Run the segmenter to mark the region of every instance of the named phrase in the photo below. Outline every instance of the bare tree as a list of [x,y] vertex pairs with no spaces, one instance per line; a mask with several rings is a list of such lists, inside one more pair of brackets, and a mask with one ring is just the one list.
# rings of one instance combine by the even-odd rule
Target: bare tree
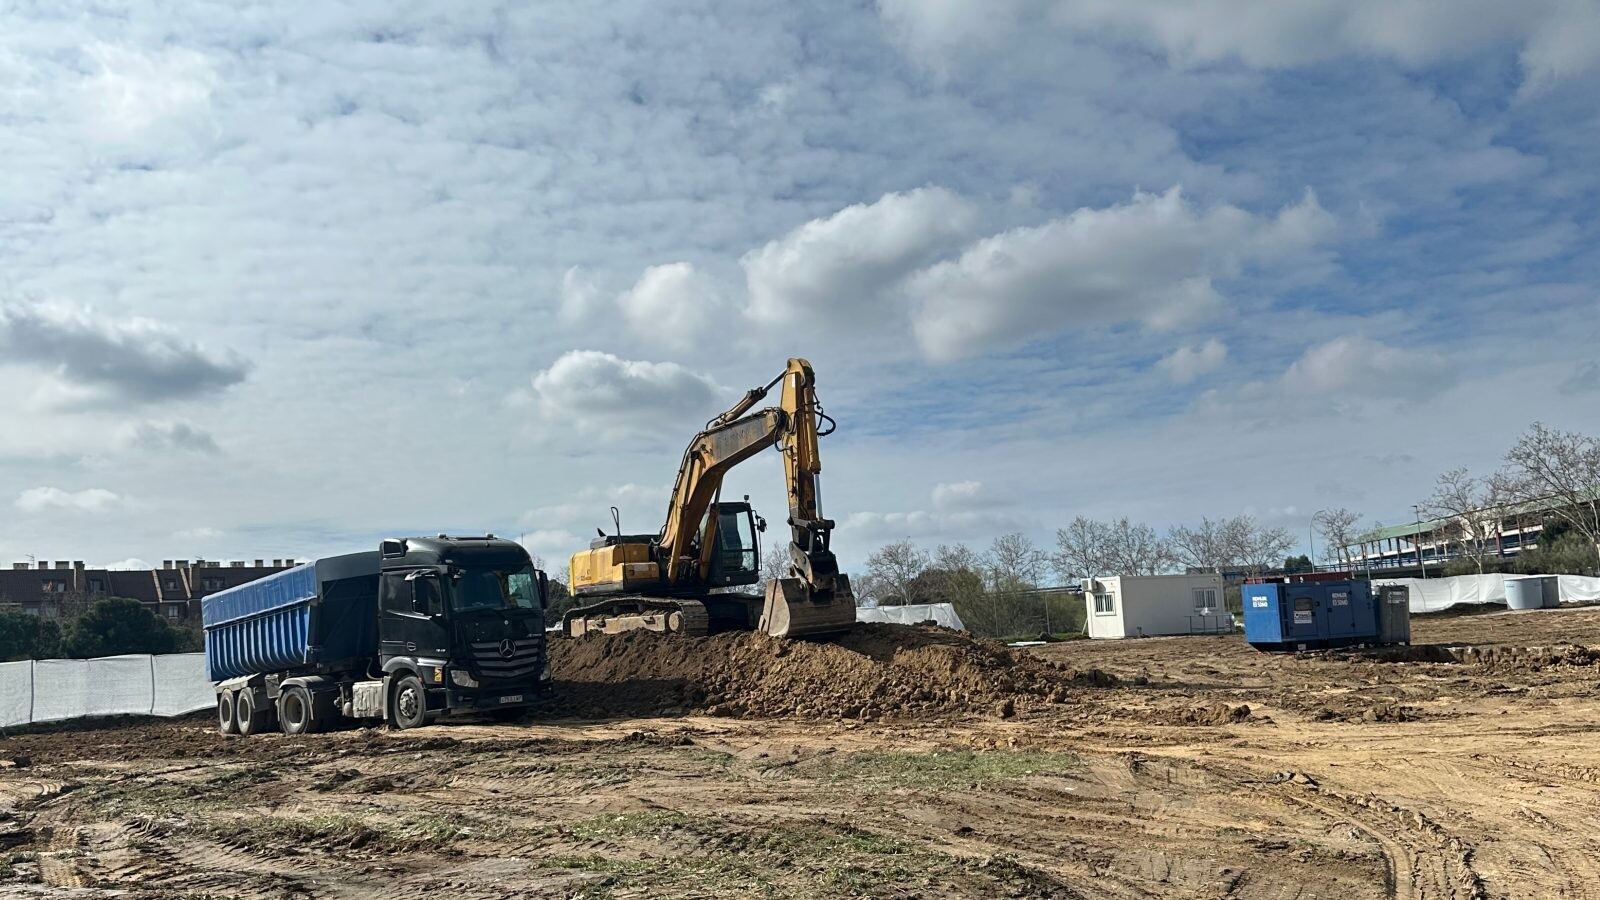
[[1235,559],[1252,575],[1258,575],[1278,564],[1283,560],[1288,549],[1294,545],[1294,539],[1287,529],[1281,526],[1267,527],[1257,522],[1254,517],[1246,514],[1224,521],[1223,526],[1228,544]]
[[[1020,602],[1019,596],[1037,588],[1048,562],[1045,554],[1037,548],[1029,538],[1020,533],[1011,533],[995,538],[986,555],[994,619],[998,632],[1006,635],[1039,628],[1039,621],[1031,616],[1029,609],[1032,604]],[[1050,627],[1047,607],[1043,622],[1046,632]]]
[[1106,554],[1110,570],[1119,575],[1154,575],[1169,572],[1177,566],[1177,558],[1170,544],[1147,524],[1135,523],[1124,517],[1108,526]]
[[1213,521],[1208,518],[1203,518],[1197,527],[1177,526],[1168,531],[1168,544],[1179,562],[1190,568],[1220,573],[1225,568],[1237,564],[1233,542],[1229,540],[1228,520]]
[[1553,502],[1548,514],[1563,521],[1593,544],[1600,548],[1600,441],[1593,437],[1549,428],[1537,422],[1506,454],[1505,485],[1512,489],[1514,500],[1521,502]]
[[761,560],[759,590],[764,593],[768,583],[788,576],[791,564],[787,544],[779,544],[773,543],[763,554]]
[[1438,477],[1433,493],[1419,505],[1420,515],[1440,521],[1439,532],[1441,537],[1457,546],[1460,556],[1472,561],[1478,574],[1483,574],[1487,560],[1498,555],[1497,539],[1507,507],[1506,482],[1502,477],[1479,478],[1471,476],[1465,467],[1448,471]]
[[913,602],[911,587],[914,580],[928,567],[929,558],[927,553],[907,539],[882,546],[869,557],[867,562],[869,574],[882,580],[885,596],[881,598],[882,602],[905,604]]
[[1321,511],[1313,516],[1313,523],[1325,541],[1324,555],[1327,560],[1348,568],[1351,560],[1349,547],[1354,543],[1361,518],[1360,514],[1346,508],[1340,507]]
[[1050,555],[1050,564],[1057,575],[1064,581],[1089,578],[1105,574],[1106,562],[1107,528],[1103,523],[1078,516],[1066,527],[1056,531],[1056,551]]

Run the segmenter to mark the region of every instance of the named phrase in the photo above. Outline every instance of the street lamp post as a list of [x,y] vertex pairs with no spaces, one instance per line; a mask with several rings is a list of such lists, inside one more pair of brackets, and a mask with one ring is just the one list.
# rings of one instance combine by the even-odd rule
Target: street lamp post
[[1420,504],[1413,504],[1414,513],[1416,522],[1416,531],[1415,544],[1421,576],[1424,580],[1426,577],[1426,572],[1425,561],[1423,556],[1422,539],[1422,533],[1420,513]]
[[1327,509],[1320,509],[1312,516],[1308,525],[1308,542],[1310,550],[1310,554],[1311,570],[1313,574],[1316,572],[1317,565],[1315,561],[1314,536],[1314,528],[1318,518],[1320,516],[1328,511]]

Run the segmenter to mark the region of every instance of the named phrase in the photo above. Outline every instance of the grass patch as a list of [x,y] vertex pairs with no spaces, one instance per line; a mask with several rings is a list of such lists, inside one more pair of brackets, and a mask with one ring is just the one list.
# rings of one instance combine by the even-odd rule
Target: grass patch
[[1061,775],[1078,768],[1081,762],[1074,754],[1037,751],[979,751],[957,750],[921,752],[867,752],[839,755],[825,759],[820,777],[833,781],[862,781],[911,786],[939,787],[993,782],[1038,775]]
[[706,816],[654,811],[597,817],[546,829],[550,836],[568,840],[602,840],[616,848],[608,853],[557,854],[539,861],[542,868],[571,870],[598,876],[575,889],[575,896],[606,897],[622,890],[670,895],[687,893],[758,897],[848,896],[897,897],[922,895],[942,882],[969,882],[968,896],[996,895],[994,878],[1001,870],[977,872],[970,862],[955,859],[917,843],[842,824],[800,821],[741,825]]
[[498,823],[476,824],[457,815],[427,814],[415,817],[389,820],[377,818],[371,814],[329,813],[310,816],[257,815],[212,821],[200,825],[197,830],[208,837],[231,844],[254,845],[266,844],[317,845],[355,849],[372,845],[387,850],[444,849],[461,840],[504,838],[519,829]]

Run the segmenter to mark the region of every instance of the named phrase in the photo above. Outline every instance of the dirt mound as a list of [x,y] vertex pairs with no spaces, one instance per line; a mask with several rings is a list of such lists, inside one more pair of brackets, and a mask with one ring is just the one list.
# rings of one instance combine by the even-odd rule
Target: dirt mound
[[700,638],[664,637],[647,631],[555,641],[550,653],[563,711],[589,717],[664,714],[694,710],[719,715],[758,717],[792,716],[865,720],[905,718],[944,714],[1014,715],[1033,706],[1067,701],[1075,688],[1114,683],[1115,679],[1101,671],[1074,672],[1002,645],[935,627],[865,624],[826,642],[782,641],[757,633],[732,633]]

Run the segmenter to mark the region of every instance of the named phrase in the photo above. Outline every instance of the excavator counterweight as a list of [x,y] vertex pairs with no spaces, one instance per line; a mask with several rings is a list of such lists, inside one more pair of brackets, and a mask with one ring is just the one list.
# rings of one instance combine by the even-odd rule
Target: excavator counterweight
[[[760,630],[779,637],[821,636],[846,631],[855,623],[855,599],[829,545],[833,522],[822,517],[818,504],[818,438],[832,431],[833,423],[816,399],[813,369],[805,359],[791,359],[783,375],[749,392],[696,435],[683,455],[663,529],[654,535],[605,534],[571,558],[569,570],[572,593],[593,601],[566,614],[566,629],[570,635],[638,629],[690,634],[727,630]],[[759,533],[766,524],[746,503],[720,501],[721,487],[728,470],[774,445],[782,452],[788,498],[790,535],[787,572],[769,582],[764,595],[734,592],[737,587],[757,584],[760,577]],[[782,386],[779,406],[754,409],[780,382]]]

